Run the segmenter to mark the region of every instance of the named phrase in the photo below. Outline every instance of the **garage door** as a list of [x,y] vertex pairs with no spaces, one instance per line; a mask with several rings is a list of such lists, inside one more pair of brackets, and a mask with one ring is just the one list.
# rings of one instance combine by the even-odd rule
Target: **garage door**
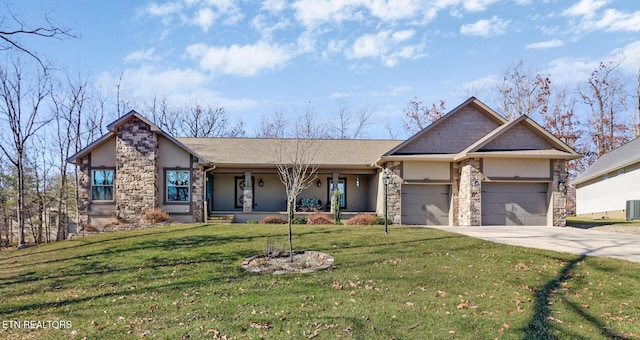
[[548,202],[547,195],[548,183],[482,183],[482,190],[481,206],[482,212],[482,225],[546,225],[547,221],[547,212]]
[[402,186],[402,223],[416,225],[449,225],[449,185],[405,185]]

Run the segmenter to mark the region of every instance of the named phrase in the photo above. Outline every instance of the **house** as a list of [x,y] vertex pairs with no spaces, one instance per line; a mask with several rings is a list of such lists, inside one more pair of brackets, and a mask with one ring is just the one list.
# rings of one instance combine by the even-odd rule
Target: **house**
[[300,150],[300,142],[315,149],[313,163],[318,167],[315,182],[299,195],[300,202],[311,202],[320,210],[333,210],[330,198],[333,189],[341,190],[340,207],[344,215],[366,212],[383,215],[386,206],[389,218],[395,223],[423,225],[565,225],[565,205],[566,161],[581,156],[526,116],[508,121],[478,100],[472,97],[423,130],[406,140],[316,140],[237,138],[178,138],[169,135],[139,113],[131,111],[108,126],[108,133],[70,158],[79,168],[79,210],[82,224],[98,228],[114,221],[139,222],[145,211],[159,207],[176,219],[188,222],[201,221],[214,214],[231,214],[238,222],[286,212],[286,195],[276,167],[285,150]]
[[626,218],[626,201],[640,200],[640,138],[636,138],[624,145],[603,155],[573,181],[573,184],[576,188],[576,215],[594,218]]

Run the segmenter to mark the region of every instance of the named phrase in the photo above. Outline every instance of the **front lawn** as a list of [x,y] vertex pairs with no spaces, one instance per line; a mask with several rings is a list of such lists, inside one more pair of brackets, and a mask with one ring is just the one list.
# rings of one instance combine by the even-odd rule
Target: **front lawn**
[[638,338],[640,333],[640,264],[621,260],[586,257],[498,244],[432,229],[393,226],[385,237],[381,226],[294,226],[294,248],[322,251],[335,257],[334,269],[307,274],[271,276],[245,273],[241,268],[242,258],[262,252],[267,243],[287,241],[287,227],[282,225],[182,225],[99,235],[20,250],[0,251],[0,338],[76,339],[133,339],[228,338],[407,339],[448,338],[469,339]]

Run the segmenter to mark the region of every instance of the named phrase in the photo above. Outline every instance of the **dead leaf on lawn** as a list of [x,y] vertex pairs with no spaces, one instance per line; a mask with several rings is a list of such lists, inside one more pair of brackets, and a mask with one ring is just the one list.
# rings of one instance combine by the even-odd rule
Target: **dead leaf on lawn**
[[334,281],[332,284],[333,287],[338,290],[342,290],[343,286],[339,283],[340,282]]
[[253,322],[251,325],[251,327],[258,329],[269,329],[273,327],[267,322],[263,323]]

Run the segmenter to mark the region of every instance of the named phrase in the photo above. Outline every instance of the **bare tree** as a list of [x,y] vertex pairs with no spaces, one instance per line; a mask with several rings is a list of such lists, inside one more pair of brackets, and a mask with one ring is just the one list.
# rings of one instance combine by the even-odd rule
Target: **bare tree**
[[287,199],[288,223],[288,230],[290,254],[290,259],[293,263],[292,226],[292,221],[294,217],[297,197],[301,191],[312,185],[316,181],[318,168],[316,156],[319,151],[319,147],[316,140],[297,138],[295,139],[280,139],[277,166],[279,177],[285,187]]
[[636,75],[634,83],[634,93],[626,96],[622,97],[621,104],[626,112],[630,120],[631,124],[631,130],[633,138],[640,137],[640,65],[638,65],[638,69]]
[[9,136],[9,140],[5,140],[0,144],[0,148],[11,163],[17,168],[17,221],[20,234],[19,241],[19,247],[25,244],[24,232],[25,222],[24,204],[25,174],[25,158],[27,150],[27,143],[35,133],[52,119],[43,119],[41,111],[41,105],[50,92],[49,77],[46,69],[38,71],[32,79],[28,79],[28,75],[24,72],[26,68],[17,57],[12,63],[0,69],[0,117],[5,120],[8,125],[9,130],[4,136]]
[[68,204],[67,189],[69,184],[67,160],[71,154],[76,152],[80,149],[82,128],[83,121],[85,118],[85,105],[88,99],[87,84],[86,78],[72,79],[68,76],[65,84],[60,84],[56,87],[61,90],[57,94],[52,96],[53,105],[56,127],[56,136],[57,164],[60,174],[60,185],[57,197],[57,214],[56,225],[57,229],[56,240],[62,240],[66,239],[68,232],[67,228]]
[[304,112],[297,114],[293,129],[293,135],[295,138],[312,139],[329,138],[327,125],[318,121],[318,115],[314,108],[310,105],[308,105]]
[[259,138],[281,138],[286,137],[287,133],[287,129],[289,125],[289,122],[281,111],[277,111],[269,116],[263,116],[260,121],[258,130],[255,131],[255,136]]
[[592,73],[585,88],[581,89],[579,94],[582,100],[587,106],[589,110],[589,125],[591,138],[595,146],[595,156],[594,160],[600,157],[604,154],[623,144],[627,141],[627,132],[628,128],[620,117],[621,106],[620,108],[621,99],[624,95],[624,86],[622,81],[615,72],[620,63],[609,62],[607,63],[602,62]]
[[415,133],[425,128],[435,121],[439,119],[444,115],[446,110],[445,103],[442,99],[437,107],[434,102],[430,107],[425,106],[422,101],[415,98],[408,103],[404,110],[405,118],[404,126],[406,130]]
[[543,110],[547,102],[550,95],[548,91],[550,83],[549,77],[546,77],[539,74],[534,75],[532,71],[525,69],[522,60],[516,64],[512,65],[504,70],[502,81],[496,84],[498,99],[494,101],[506,118],[511,119],[523,115],[527,115],[532,117],[541,110]]
[[372,115],[372,111],[369,107],[364,106],[354,111],[344,102],[340,102],[337,111],[334,115],[334,119],[331,120],[329,124],[329,137],[337,139],[356,139],[362,137],[364,129],[370,124],[369,121]]
[[71,34],[71,30],[56,26],[46,15],[45,18],[45,25],[38,27],[25,27],[25,25],[17,16],[12,13],[11,9],[7,7],[7,11],[0,15],[0,50],[16,50],[26,54],[36,60],[44,70],[48,68],[40,57],[35,52],[20,41],[20,37],[33,37],[61,39],[67,37],[75,37]]

